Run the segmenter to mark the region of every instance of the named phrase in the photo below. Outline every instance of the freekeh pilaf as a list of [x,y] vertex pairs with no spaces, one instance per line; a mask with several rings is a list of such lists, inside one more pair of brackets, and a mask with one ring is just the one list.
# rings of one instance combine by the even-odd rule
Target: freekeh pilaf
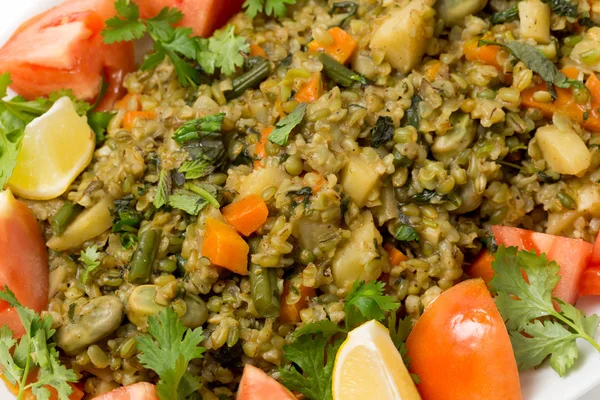
[[[91,163],[62,194],[42,201],[20,196],[36,217],[49,249],[49,303],[40,316],[50,318],[62,364],[73,370],[87,398],[135,383],[166,379],[143,355],[149,333],[163,347],[155,329],[174,315],[199,335],[204,352],[186,360],[187,372],[198,384],[184,395],[206,399],[235,398],[244,364],[255,365],[294,391],[312,400],[330,399],[333,392],[303,389],[289,369],[309,374],[288,347],[302,337],[298,330],[331,338],[349,331],[369,319],[385,323],[403,354],[408,331],[437,297],[471,275],[491,279],[491,262],[499,244],[544,253],[560,264],[563,278],[553,294],[571,305],[577,300],[582,273],[585,294],[597,294],[586,268],[594,240],[600,228],[600,81],[600,3],[592,1],[415,0],[283,1],[270,10],[252,8],[262,2],[249,0],[250,6],[206,42],[198,41],[199,62],[131,13],[133,4],[121,0],[118,19],[142,25],[156,44],[143,66],[123,79],[127,94],[115,104],[104,134],[100,131]],[[578,325],[573,317],[553,311],[550,295],[559,278],[550,277],[544,295],[551,311],[531,314],[518,326],[500,303],[498,307],[510,330],[520,368],[532,368],[560,350],[547,350],[536,363],[517,351],[516,337],[532,319],[550,314],[558,327]],[[412,369],[423,399],[464,398],[445,385],[445,397],[435,397],[427,387],[429,374],[418,359]],[[330,386],[335,351],[323,359],[327,339],[320,350],[326,384]],[[14,176],[7,186],[18,196],[22,186]],[[518,295],[500,284],[501,273],[492,291]],[[573,361],[551,365],[563,375]],[[124,27],[109,21],[106,29],[114,34]],[[159,390],[160,399],[185,398],[176,390],[171,398]],[[358,296],[365,296],[354,310],[349,304]],[[519,227],[555,237],[500,227]],[[234,51],[218,59],[227,45]],[[585,333],[592,342],[596,328]]]

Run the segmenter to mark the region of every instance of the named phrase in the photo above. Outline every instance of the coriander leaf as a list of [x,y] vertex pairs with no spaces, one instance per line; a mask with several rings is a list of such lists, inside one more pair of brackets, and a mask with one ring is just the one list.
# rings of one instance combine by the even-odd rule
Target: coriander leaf
[[205,198],[199,195],[187,190],[179,190],[170,196],[168,204],[174,208],[180,209],[191,215],[198,215],[201,210],[209,203]]
[[420,241],[420,234],[412,227],[406,224],[400,224],[396,230],[394,236],[397,240],[402,241],[408,242],[413,241]]
[[408,316],[396,322],[397,316],[395,312],[391,312],[388,318],[387,322],[387,326],[390,333],[390,336],[396,347],[400,350],[401,346],[407,339],[412,329],[413,323],[412,317]]
[[354,282],[351,290],[346,298],[346,302],[344,308],[346,316],[346,329],[349,330],[363,322],[370,320],[382,321],[385,317],[385,312],[396,310],[400,305],[394,298],[383,294],[385,283],[376,281],[366,283],[360,280]]
[[551,367],[558,372],[560,376],[564,375],[567,369],[571,367],[578,356],[578,352],[575,341],[577,335],[570,332],[559,323],[548,321],[542,322],[537,320],[532,323],[525,325],[523,331],[532,337],[528,338],[518,331],[511,331],[510,336],[518,366],[520,370],[526,370],[541,364],[549,355]]
[[196,40],[191,37],[192,32],[192,28],[180,28],[175,28],[172,38],[168,41],[163,42],[163,46],[164,48],[178,53],[190,59],[194,59],[196,57],[197,49],[197,45]]
[[[506,49],[517,59],[523,61],[528,68],[539,75],[546,82],[550,85],[555,85],[561,88],[568,88],[572,87],[581,88],[585,86],[583,82],[576,80],[570,79],[556,67],[556,65],[537,49],[533,46],[526,43],[514,41],[504,44],[492,41],[480,40],[478,45],[494,45],[502,47]],[[550,88],[552,92],[554,88]]]
[[179,128],[175,131],[172,137],[174,140],[181,144],[191,140],[196,140],[202,138],[207,133],[216,133],[221,130],[223,121],[226,113],[218,113],[220,114],[210,115],[205,117],[192,120],[186,122]]
[[346,331],[341,327],[329,320],[322,320],[315,322],[303,325],[303,326],[295,330],[293,334],[296,338],[300,336],[306,335],[321,334],[328,338],[329,338],[339,333],[345,333]]
[[191,361],[202,357],[205,349],[199,345],[203,339],[201,327],[194,330],[185,329],[182,321],[172,309],[168,308],[159,312],[158,316],[151,316],[148,320],[148,333],[137,337],[138,358],[144,367],[154,370],[159,376],[157,391],[161,399],[176,399],[185,398],[199,388],[200,382],[187,372],[187,367]]
[[237,67],[244,65],[245,59],[242,53],[248,54],[250,51],[250,46],[248,42],[245,38],[235,35],[234,29],[234,25],[228,25],[226,28],[215,31],[213,35],[208,42],[208,49],[214,56],[214,64],[220,68],[222,73],[226,75],[230,75],[234,73]]
[[82,250],[80,254],[79,260],[83,265],[85,269],[82,276],[82,281],[87,284],[90,276],[100,265],[98,249],[97,245],[92,245],[94,246],[89,247],[84,251]]
[[51,386],[56,390],[59,398],[62,399],[68,399],[73,390],[69,384],[69,382],[77,382],[77,376],[74,371],[68,369],[60,363],[58,351],[53,347],[49,349],[48,364],[45,366],[40,364],[40,369],[37,375],[38,381],[26,386],[31,388],[33,394],[35,394],[37,399],[42,399],[41,394],[47,392],[48,394],[48,398],[50,398],[50,394],[46,386]]
[[490,22],[494,25],[510,22],[517,19],[519,14],[518,7],[516,4],[503,11],[493,14],[490,20]]
[[291,5],[296,4],[296,0],[246,0],[243,6],[246,10],[246,13],[252,18],[256,17],[257,13],[264,12],[268,16],[274,16],[280,18],[284,17],[286,14],[287,8],[286,10],[287,5]]
[[388,116],[379,116],[376,123],[375,127],[371,129],[371,142],[373,147],[377,148],[386,143],[392,139],[394,135],[394,130],[395,130],[392,118]]
[[306,112],[307,107],[307,103],[299,103],[296,107],[290,114],[281,120],[277,123],[274,130],[268,135],[268,140],[281,146],[287,145],[289,135],[293,129],[301,123],[303,119]]
[[153,201],[154,206],[158,209],[167,204],[171,190],[172,181],[171,180],[171,174],[167,170],[163,168],[160,173],[158,185],[155,197]]
[[4,376],[11,384],[15,385],[20,381],[23,376],[24,371],[23,367],[17,365],[10,352],[13,347],[17,342],[13,337],[13,332],[9,329],[7,325],[3,325],[0,329],[0,366],[2,366],[2,372]]
[[103,39],[104,43],[109,44],[122,41],[130,41],[140,39],[147,30],[146,26],[139,18],[139,8],[135,2],[126,0],[117,0],[115,3],[115,8],[118,15],[106,21],[106,27],[102,32]]
[[[490,287],[498,293],[496,303],[500,312],[505,320],[509,330],[521,330],[533,319],[552,314],[554,310],[552,303],[552,291],[560,279],[558,275],[559,267],[555,262],[548,263],[547,257],[543,254],[538,257],[535,252],[518,251],[515,247],[506,248],[502,245],[496,254],[492,266],[495,275],[490,282]],[[521,270],[525,272],[529,280],[528,284],[523,277]]]
[[330,344],[330,337],[320,334],[311,335],[307,334],[295,339],[291,344],[285,345],[283,349],[285,357],[294,364],[284,368],[280,367],[279,370],[283,383],[288,389],[300,392],[305,395],[308,399],[315,400],[332,400],[332,374],[335,360],[335,356],[343,340],[339,339]]

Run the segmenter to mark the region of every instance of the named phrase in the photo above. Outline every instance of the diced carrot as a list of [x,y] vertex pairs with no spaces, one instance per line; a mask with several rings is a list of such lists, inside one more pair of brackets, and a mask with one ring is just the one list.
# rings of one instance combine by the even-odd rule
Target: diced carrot
[[357,46],[356,40],[352,36],[342,29],[338,27],[334,27],[328,30],[329,33],[333,39],[333,44],[324,44],[314,40],[308,44],[309,52],[313,53],[316,52],[323,52],[342,64],[345,64],[350,58],[354,52]]
[[261,161],[266,155],[265,145],[266,145],[268,138],[272,131],[273,131],[274,127],[267,127],[262,130],[260,138],[255,147],[255,155],[257,159],[254,163],[254,167],[255,169],[263,167]]
[[260,46],[255,44],[251,44],[250,47],[250,56],[260,56],[266,58],[267,58],[267,55],[263,48]]
[[301,310],[307,308],[308,304],[309,298],[316,296],[315,288],[305,287],[301,282],[297,288],[299,297],[297,302],[293,304],[288,304],[287,299],[288,295],[292,289],[292,281],[286,280],[284,283],[280,306],[280,314],[279,321],[284,324],[297,324],[301,322],[300,313]]
[[405,255],[399,250],[392,245],[388,243],[386,243],[385,245],[384,243],[384,248],[387,252],[390,263],[394,266],[398,265],[400,262],[408,260],[408,257]]
[[[588,79],[586,85],[592,94],[593,99],[590,104],[577,104],[573,96],[571,89],[556,88],[557,98],[552,102],[543,103],[535,100],[534,95],[537,91],[543,91],[547,90],[547,86],[542,84],[524,90],[521,94],[522,102],[522,106],[528,108],[537,108],[547,117],[551,117],[556,111],[564,114],[575,120],[588,130],[595,132],[600,132],[600,113],[598,109],[600,106],[600,80],[593,72]],[[570,78],[575,79],[579,72],[574,68],[568,68],[561,71]]]
[[114,106],[115,109],[123,109],[127,111],[135,111],[139,110],[140,106],[139,97],[141,97],[137,94],[129,93],[116,102]]
[[131,111],[126,113],[124,117],[122,122],[122,126],[126,129],[131,129],[133,126],[135,120],[139,118],[147,120],[154,119],[156,116],[156,112],[151,110],[149,111]]
[[429,81],[434,81],[437,76],[442,64],[439,60],[434,60],[426,65],[425,68],[425,74]]
[[249,236],[261,227],[267,220],[269,212],[265,201],[259,196],[255,194],[251,194],[243,199],[227,206],[222,209],[222,213],[228,223],[232,226],[239,232],[245,236]]
[[295,95],[295,100],[306,103],[310,103],[319,99],[322,94],[322,85],[321,74],[318,72],[314,72],[311,77],[298,91]]
[[494,260],[494,255],[489,252],[488,250],[484,249],[473,263],[467,272],[470,277],[477,278],[482,278],[488,285],[494,274],[492,267],[492,263]]
[[213,264],[227,269],[235,273],[242,275],[248,275],[248,262],[249,246],[241,236],[230,226],[213,218],[206,219],[206,231],[202,248],[202,255],[210,259]]
[[463,47],[463,51],[467,60],[479,62],[488,65],[494,66],[500,70],[503,70],[500,59],[508,57],[508,52],[499,46],[478,46],[479,39],[475,39],[465,43]]

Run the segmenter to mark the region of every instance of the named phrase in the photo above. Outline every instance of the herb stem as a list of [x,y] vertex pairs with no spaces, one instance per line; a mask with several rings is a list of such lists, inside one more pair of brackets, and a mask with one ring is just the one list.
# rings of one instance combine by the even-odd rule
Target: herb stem
[[576,332],[578,336],[584,339],[590,343],[599,353],[600,351],[600,344],[596,342],[596,340],[580,329],[568,318],[555,311],[553,311],[549,314],[551,315],[563,323],[567,325]]
[[19,391],[18,395],[17,400],[22,400],[24,394],[25,394],[27,378],[28,378],[30,368],[31,358],[30,353],[31,355],[31,341],[29,341],[27,347],[27,358],[25,366],[19,387]]
[[189,183],[184,186],[186,189],[191,191],[203,197],[212,205],[216,208],[218,209],[220,208],[220,204],[212,194],[200,187]]

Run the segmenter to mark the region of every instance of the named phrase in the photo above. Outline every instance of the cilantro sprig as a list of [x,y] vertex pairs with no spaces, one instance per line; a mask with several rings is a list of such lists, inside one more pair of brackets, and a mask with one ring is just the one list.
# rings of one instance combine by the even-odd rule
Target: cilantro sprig
[[304,325],[294,332],[295,341],[290,344],[284,346],[284,356],[295,365],[280,367],[279,371],[284,384],[288,389],[300,392],[312,400],[331,400],[332,376],[336,353],[350,330],[366,321],[371,320],[383,321],[386,317],[386,313],[391,311],[390,320],[393,325],[390,329],[394,343],[405,358],[406,350],[404,343],[410,330],[410,320],[404,320],[396,326],[395,312],[400,305],[393,297],[384,295],[385,283],[376,281],[368,282],[356,280],[346,298],[344,309],[346,315],[345,328],[327,319]]
[[205,348],[199,346],[204,338],[201,326],[193,330],[185,328],[182,321],[170,307],[148,319],[148,333],[137,337],[137,348],[140,352],[138,358],[144,367],[155,371],[159,377],[159,381],[157,385],[157,392],[160,399],[185,399],[201,387],[200,378],[186,371],[191,360],[202,358]]
[[296,0],[246,0],[243,6],[246,10],[246,13],[252,18],[256,17],[257,14],[264,12],[268,16],[273,16],[279,18],[285,17],[287,10],[287,5],[291,5],[296,4]]
[[291,113],[277,123],[267,139],[273,143],[283,146],[287,145],[290,133],[297,126],[303,121],[307,108],[307,103],[299,103]]
[[84,270],[82,276],[82,281],[87,284],[89,280],[90,276],[100,265],[99,254],[97,245],[93,245],[81,251],[80,255],[79,260],[84,266]]
[[[573,365],[578,356],[576,339],[581,338],[587,341],[600,352],[600,345],[594,339],[600,320],[597,315],[586,316],[582,311],[552,296],[553,290],[560,280],[559,267],[554,261],[549,262],[544,254],[538,256],[535,252],[519,251],[514,247],[505,248],[501,246],[498,250],[492,263],[495,274],[490,283],[490,288],[497,292],[496,303],[501,314],[506,323],[519,369],[524,370],[538,366],[548,357],[552,368],[562,377]],[[560,310],[555,309],[553,300],[558,303]],[[523,276],[522,271],[527,275],[527,281]]]
[[174,27],[183,19],[183,14],[178,9],[165,7],[155,17],[148,19],[141,19],[138,5],[134,1],[124,0],[117,0],[114,5],[118,15],[106,21],[106,27],[102,33],[104,42],[108,44],[123,41],[131,41],[140,39],[147,33],[153,41],[153,53],[147,56],[141,67],[142,71],[155,68],[167,57],[171,60],[180,83],[184,87],[195,86],[203,82],[203,77],[200,71],[190,63],[198,63],[205,73],[212,74],[219,70],[226,75],[232,75],[236,69],[244,64],[245,59],[243,54],[249,54],[249,45],[246,39],[235,35],[233,26],[229,26],[217,32],[209,39],[200,38],[192,35],[192,29],[185,27]]
[[[51,394],[47,386],[54,388],[58,395],[58,400],[67,400],[73,390],[69,384],[77,381],[76,373],[61,364],[55,342],[53,338],[55,331],[52,327],[53,320],[51,316],[41,317],[32,310],[21,305],[11,290],[5,286],[4,291],[0,290],[0,299],[6,301],[11,307],[15,307],[25,329],[25,334],[18,342],[13,336],[13,332],[5,325],[0,328],[0,364],[4,377],[12,384],[18,387],[17,399],[21,400],[28,389],[38,400],[48,400]],[[35,368],[39,368],[34,382],[27,383],[29,375]]]

